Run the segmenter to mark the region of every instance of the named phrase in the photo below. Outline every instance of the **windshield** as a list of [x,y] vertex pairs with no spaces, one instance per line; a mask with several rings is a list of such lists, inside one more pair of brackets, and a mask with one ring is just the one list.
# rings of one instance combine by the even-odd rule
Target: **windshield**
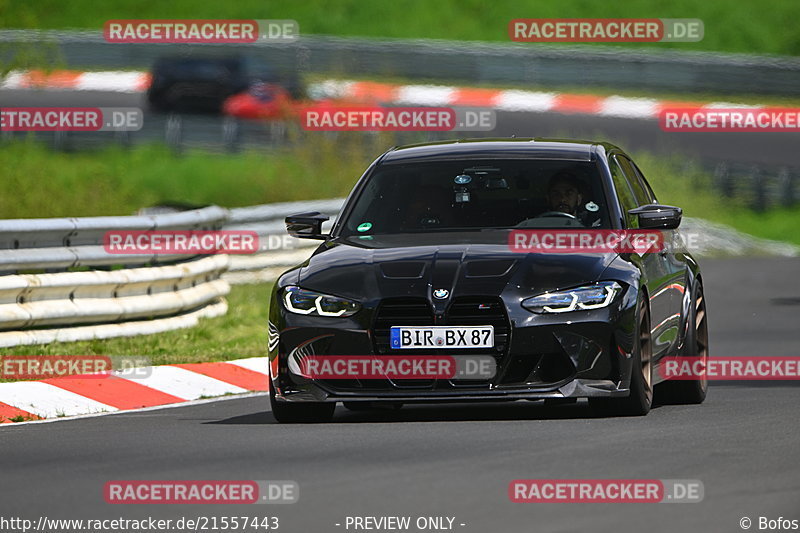
[[608,211],[597,163],[580,161],[514,159],[510,160],[469,160],[399,164],[386,164],[377,168],[362,192],[341,231],[341,236],[460,231],[474,231],[519,228],[585,228],[610,229]]

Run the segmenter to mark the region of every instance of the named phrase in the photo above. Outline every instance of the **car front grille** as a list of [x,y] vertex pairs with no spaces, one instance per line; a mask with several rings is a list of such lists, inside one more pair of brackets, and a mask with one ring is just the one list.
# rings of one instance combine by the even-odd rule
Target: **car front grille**
[[[509,322],[502,299],[494,297],[471,297],[455,297],[442,316],[436,316],[429,302],[423,298],[395,298],[383,300],[376,311],[372,329],[375,354],[382,355],[397,354],[401,352],[390,348],[390,330],[392,326],[472,326],[491,325],[494,329],[494,349],[468,349],[458,350],[440,349],[402,350],[403,355],[492,355],[499,367],[508,347],[510,332]],[[415,389],[438,390],[457,390],[469,388],[485,390],[490,388],[491,380],[360,380],[357,390],[392,390]],[[339,389],[345,383],[339,381]]]
[[[375,349],[377,354],[396,353],[389,347],[390,327],[395,326],[477,326],[492,325],[495,333],[493,357],[505,352],[509,339],[509,323],[502,300],[495,297],[458,297],[453,300],[442,316],[435,316],[431,307],[427,300],[420,298],[387,299],[382,302],[377,311],[373,325]],[[426,349],[418,351],[427,354],[454,354],[453,350],[436,350]],[[470,353],[486,352],[486,349],[468,349],[463,351]],[[413,354],[419,350],[404,350],[405,353]]]
[[[332,392],[371,394],[410,392],[476,392],[514,388],[547,387],[564,382],[574,377],[575,370],[568,356],[554,341],[543,344],[536,349],[520,353],[510,353],[511,337],[511,325],[503,302],[499,297],[483,296],[465,296],[453,298],[443,314],[437,316],[429,302],[423,298],[395,298],[382,300],[375,313],[371,330],[373,349],[376,355],[457,355],[492,356],[498,366],[495,378],[488,380],[435,380],[431,379],[403,380],[376,379],[324,380],[319,383]],[[394,350],[390,348],[390,330],[392,326],[474,326],[491,325],[494,329],[494,348],[450,349],[416,349]],[[552,332],[543,330],[539,338],[552,339]]]

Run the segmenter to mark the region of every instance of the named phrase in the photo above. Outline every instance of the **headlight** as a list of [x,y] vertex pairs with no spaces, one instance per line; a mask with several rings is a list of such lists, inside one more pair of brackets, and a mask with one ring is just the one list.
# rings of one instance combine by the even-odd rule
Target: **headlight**
[[606,281],[569,290],[543,294],[527,299],[522,302],[523,307],[535,313],[560,313],[581,310],[599,309],[610,305],[617,295],[622,291],[622,287],[619,283]]
[[289,286],[284,289],[282,301],[287,311],[297,314],[336,317],[350,316],[356,313],[361,307],[357,302],[333,296],[302,289],[295,286]]

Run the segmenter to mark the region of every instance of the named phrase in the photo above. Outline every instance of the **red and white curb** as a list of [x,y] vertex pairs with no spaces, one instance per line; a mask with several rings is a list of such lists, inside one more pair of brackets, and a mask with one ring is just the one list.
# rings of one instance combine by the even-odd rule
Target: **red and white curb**
[[[566,114],[584,114],[625,118],[656,119],[662,109],[680,107],[703,108],[757,108],[752,106],[723,102],[705,103],[616,96],[603,96],[539,91],[509,90],[432,85],[401,85],[364,81],[328,80],[310,85],[309,92],[315,99],[332,98],[358,102],[429,106],[454,106],[491,108],[502,111],[547,112]],[[0,85],[0,89],[82,90],[133,93],[145,91],[149,87],[150,77],[149,73],[124,71],[96,72],[56,71],[47,73],[36,71],[13,71]]]
[[539,91],[509,90],[431,85],[400,85],[361,81],[328,80],[312,86],[309,91],[317,98],[336,98],[376,103],[428,106],[481,107],[504,111],[547,112],[566,114],[585,114],[614,117],[657,119],[662,109],[680,107],[705,108],[755,107],[722,102],[704,103],[681,101],[671,101],[631,97],[562,93]]
[[89,376],[60,377],[36,381],[24,381],[0,383],[0,423],[7,423],[13,420],[29,420],[58,418],[72,416],[114,412],[175,404],[212,397],[268,390],[268,360],[264,356],[223,362],[166,365],[111,372],[107,377]]
[[150,74],[145,72],[117,71],[89,72],[60,70],[51,72],[35,71],[11,71],[4,80],[0,81],[0,89],[29,89],[93,91],[135,93],[146,91],[152,81]]

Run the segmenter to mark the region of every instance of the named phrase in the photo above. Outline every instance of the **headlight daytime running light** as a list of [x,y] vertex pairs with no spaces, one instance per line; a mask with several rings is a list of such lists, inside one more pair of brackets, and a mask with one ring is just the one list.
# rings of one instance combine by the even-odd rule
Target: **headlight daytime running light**
[[353,315],[360,310],[360,303],[334,296],[307,290],[294,286],[288,286],[283,291],[282,301],[286,310],[292,313],[303,315],[309,315],[331,317],[345,317]]
[[522,305],[528,310],[538,314],[561,313],[583,310],[590,310],[603,308],[609,306],[622,291],[622,287],[617,281],[605,281],[568,290],[546,293],[523,300]]

